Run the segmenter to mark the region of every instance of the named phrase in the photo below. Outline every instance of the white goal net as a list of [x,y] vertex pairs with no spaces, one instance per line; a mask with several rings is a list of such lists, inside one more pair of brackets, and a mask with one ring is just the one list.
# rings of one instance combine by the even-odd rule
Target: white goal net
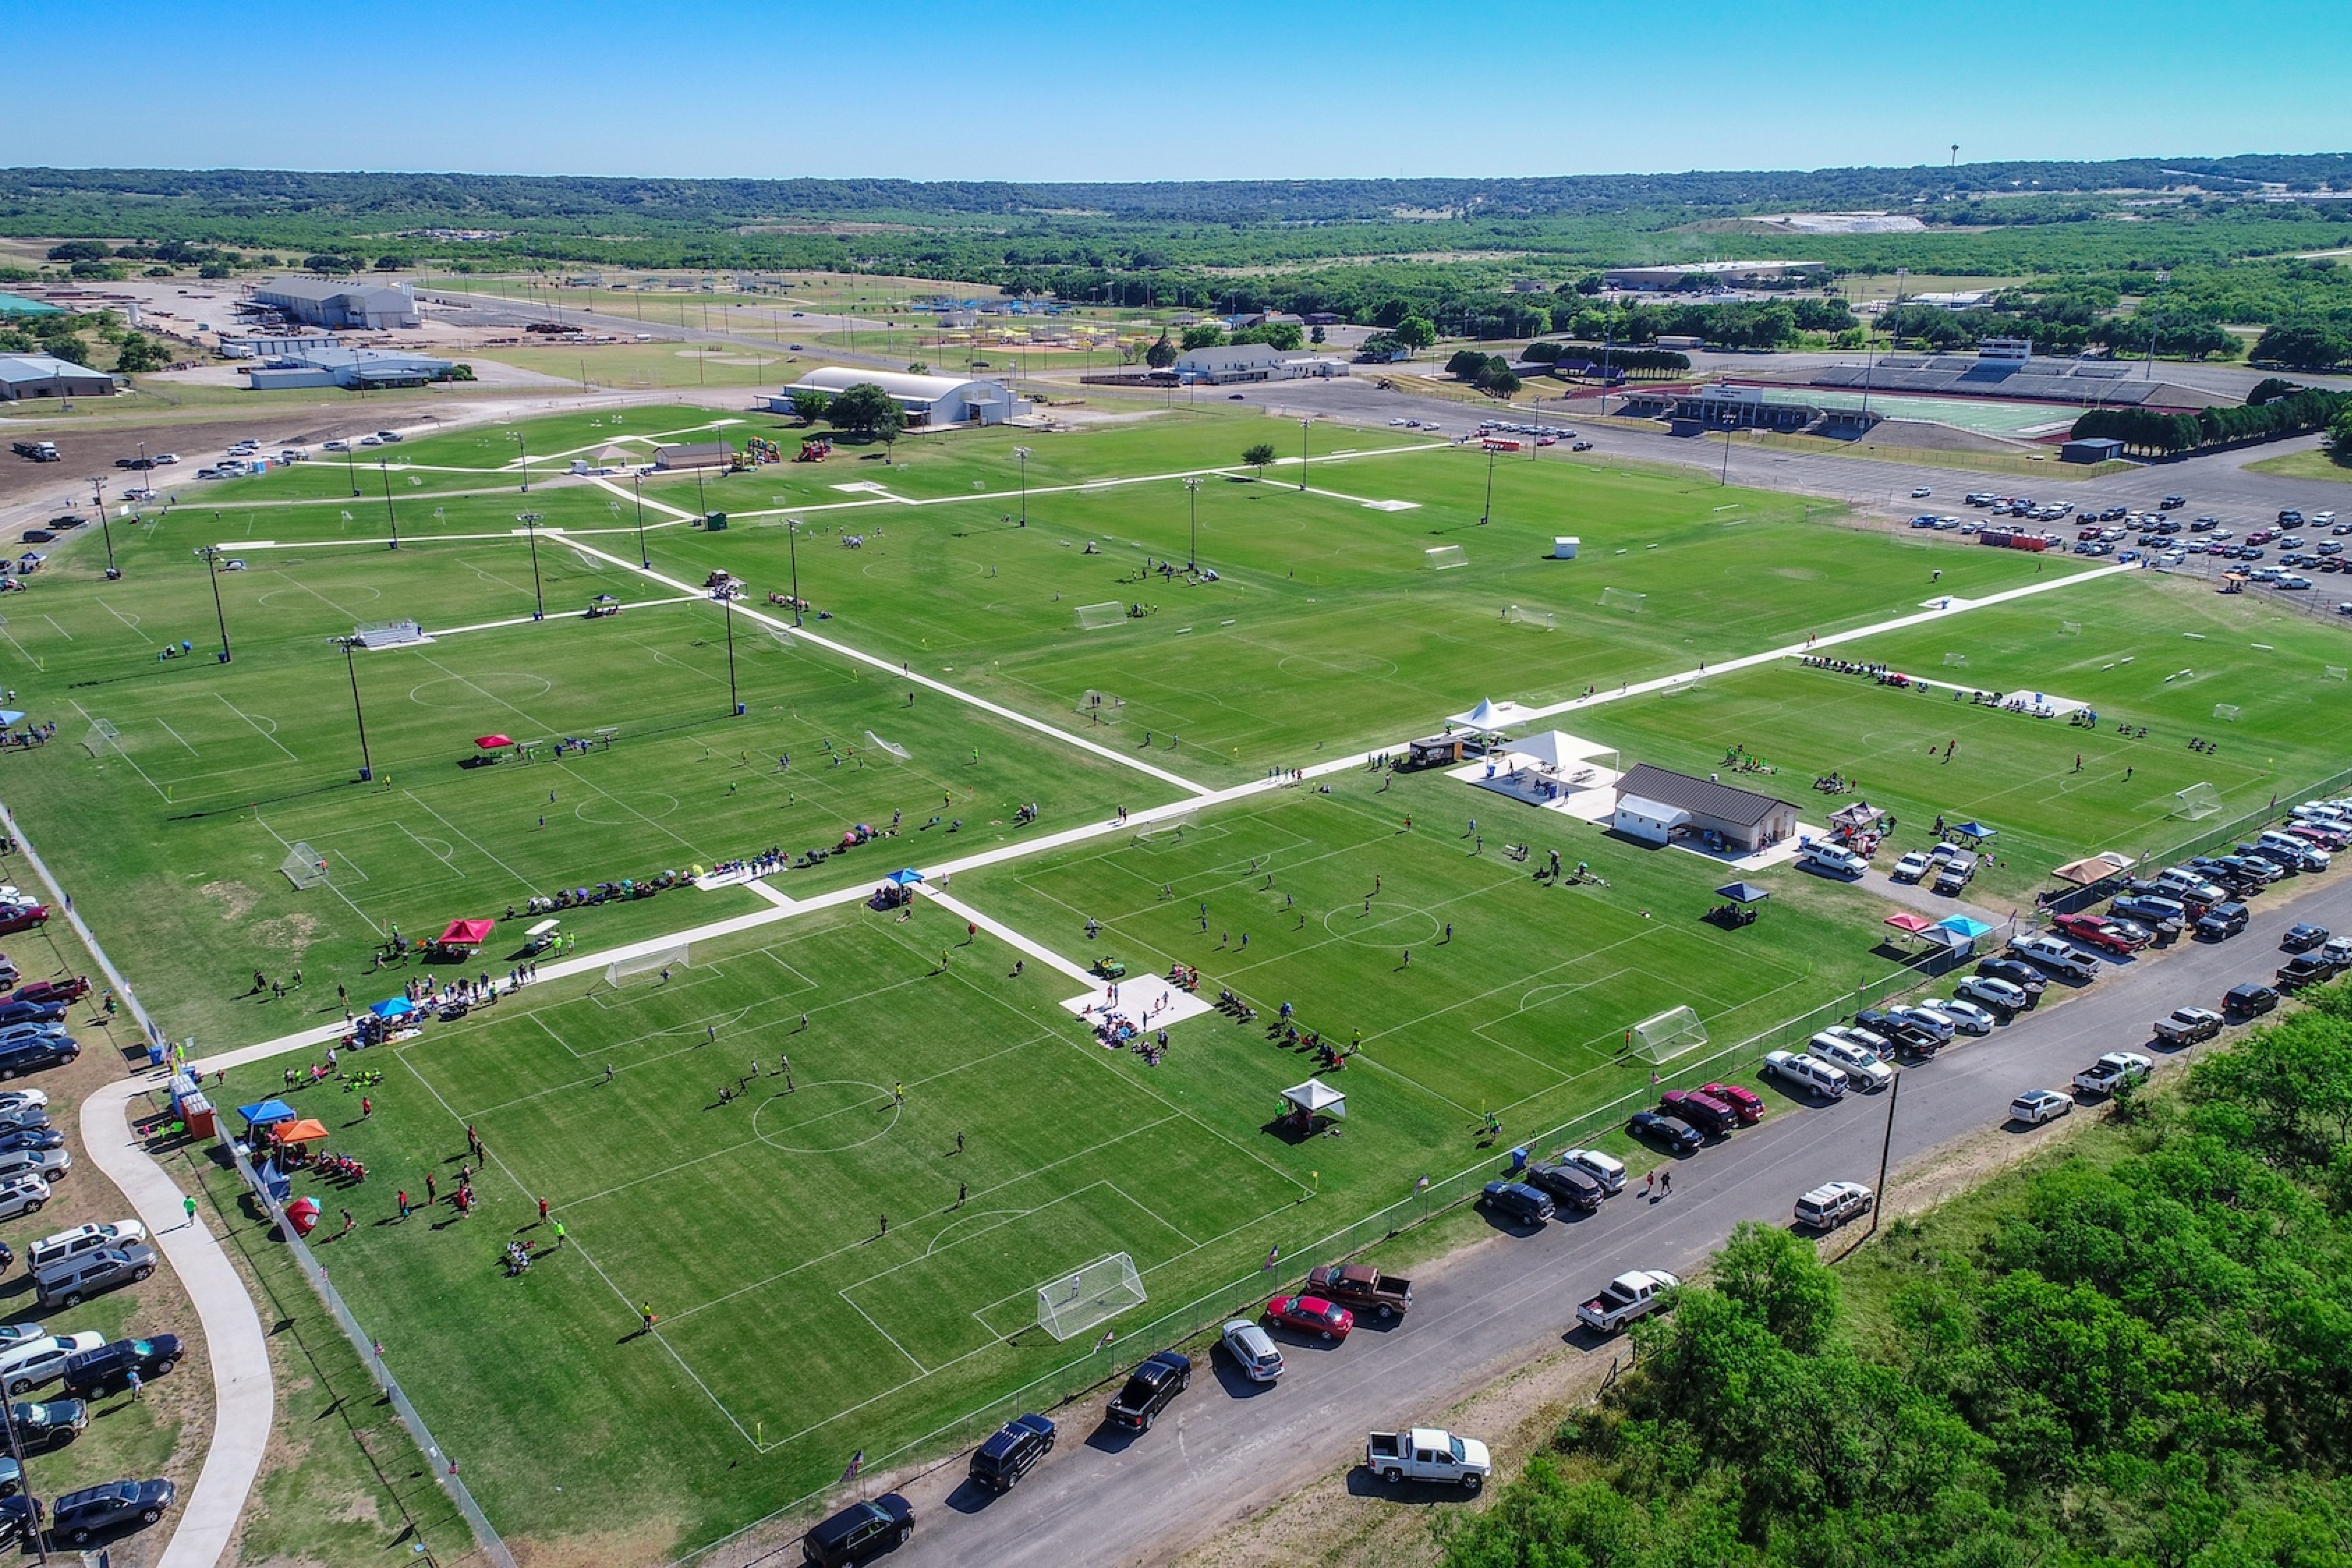
[[1096,723],[1118,723],[1124,720],[1124,699],[1098,690],[1089,689],[1081,695],[1074,710]]
[[1122,1252],[1102,1258],[1037,1287],[1037,1323],[1059,1342],[1087,1331],[1146,1300],[1148,1297],[1129,1255]]
[[1118,625],[1126,616],[1126,605],[1117,602],[1107,602],[1099,604],[1077,606],[1076,612],[1077,625],[1080,629],[1087,630],[1103,629]]
[[615,959],[607,964],[604,980],[609,987],[618,988],[630,979],[651,973],[658,974],[657,984],[667,984],[675,969],[686,967],[690,963],[689,943],[679,942],[637,955]]
[[329,862],[306,842],[296,842],[289,847],[289,851],[279,868],[296,890],[303,890],[327,884],[330,879]]
[[2178,804],[2174,815],[2191,820],[2200,820],[2219,814],[2223,806],[2221,797],[2214,784],[2200,782],[2175,794]]
[[2066,636],[2079,636],[2082,631],[2081,622],[2063,619],[2060,623],[2060,634]]
[[1968,658],[1964,653],[1948,652],[1942,657],[1942,663],[1947,667],[1959,668],[1968,666]]
[[1600,606],[1633,612],[1641,612],[1645,606],[1647,594],[1612,587],[1603,588],[1598,603]]
[[1556,613],[1549,611],[1537,610],[1516,605],[1507,606],[1503,618],[1506,624],[1529,626],[1547,631],[1556,629],[1557,623]]
[[909,754],[906,748],[881,738],[869,729],[865,733],[866,741],[875,748],[900,761],[907,760]]
[[2241,710],[2239,705],[2222,703],[2214,705],[2213,716],[2216,720],[2231,722],[2238,721]]
[[1465,551],[1459,544],[1428,548],[1425,552],[1425,560],[1431,569],[1439,571],[1465,567],[1468,564]]
[[2342,682],[2347,680],[2347,667],[2328,665],[2323,667],[2322,679],[2329,681]]
[[1664,1063],[1707,1045],[1709,1035],[1695,1012],[1686,1005],[1667,1010],[1634,1026],[1631,1033],[1638,1054],[1653,1062]]
[[94,718],[82,743],[85,749],[95,758],[101,757],[106,747],[119,741],[119,731],[112,723],[101,718]]

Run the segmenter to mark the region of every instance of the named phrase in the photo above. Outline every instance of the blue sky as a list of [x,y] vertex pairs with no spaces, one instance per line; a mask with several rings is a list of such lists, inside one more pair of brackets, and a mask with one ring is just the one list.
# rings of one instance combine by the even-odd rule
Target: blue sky
[[[221,166],[709,176],[860,175],[981,179],[1108,179],[1530,174],[1943,163],[1957,142],[1963,160],[2346,150],[2352,142],[2341,86],[2352,74],[2352,29],[2343,0],[2163,0],[1769,6],[1502,0],[1473,5],[1200,0],[1178,5],[1037,0],[999,6],[908,0],[869,5],[516,4],[400,0],[358,5],[253,0],[6,0],[16,107],[0,160],[13,164]],[[56,113],[37,109],[41,79],[59,90]]]

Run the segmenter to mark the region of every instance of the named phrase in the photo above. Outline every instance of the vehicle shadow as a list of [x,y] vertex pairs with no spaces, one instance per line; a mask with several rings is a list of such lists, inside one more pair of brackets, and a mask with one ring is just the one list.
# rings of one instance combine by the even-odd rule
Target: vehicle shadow
[[1408,1480],[1389,1483],[1360,1464],[1349,1472],[1347,1489],[1351,1497],[1378,1499],[1420,1508],[1442,1503],[1465,1501],[1477,1495],[1459,1486]]
[[1277,1385],[1274,1383],[1262,1383],[1251,1380],[1221,1353],[1211,1359],[1211,1369],[1220,1386],[1231,1397],[1236,1399],[1254,1399],[1271,1391]]
[[1122,1454],[1146,1434],[1113,1425],[1100,1420],[1086,1438],[1086,1447],[1111,1455]]
[[945,1506],[958,1512],[969,1515],[977,1514],[997,1500],[1002,1494],[966,1477],[944,1500]]

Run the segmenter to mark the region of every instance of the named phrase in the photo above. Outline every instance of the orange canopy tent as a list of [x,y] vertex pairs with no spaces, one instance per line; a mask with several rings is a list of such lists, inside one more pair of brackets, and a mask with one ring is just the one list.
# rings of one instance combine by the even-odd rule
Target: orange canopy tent
[[316,1141],[325,1141],[329,1136],[329,1129],[320,1121],[314,1119],[304,1119],[289,1123],[279,1124],[271,1130],[280,1143],[305,1143]]

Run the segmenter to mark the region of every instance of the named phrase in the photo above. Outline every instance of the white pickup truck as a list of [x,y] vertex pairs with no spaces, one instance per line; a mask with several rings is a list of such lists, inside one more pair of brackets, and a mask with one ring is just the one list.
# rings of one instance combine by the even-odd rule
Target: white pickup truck
[[2152,1062],[2147,1056],[2128,1052],[2111,1052],[2104,1055],[2089,1067],[2074,1075],[2072,1085],[2078,1095],[2110,1096],[2125,1085],[2147,1080],[2152,1070]]
[[1612,1333],[1654,1310],[1680,1282],[1678,1277],[1662,1270],[1633,1270],[1619,1275],[1599,1296],[1579,1306],[1579,1321],[1601,1333]]
[[1474,1493],[1482,1488],[1492,1468],[1489,1451],[1485,1442],[1459,1436],[1441,1428],[1412,1428],[1400,1432],[1370,1432],[1367,1450],[1367,1467],[1383,1480],[1394,1485],[1408,1479],[1454,1484]]

